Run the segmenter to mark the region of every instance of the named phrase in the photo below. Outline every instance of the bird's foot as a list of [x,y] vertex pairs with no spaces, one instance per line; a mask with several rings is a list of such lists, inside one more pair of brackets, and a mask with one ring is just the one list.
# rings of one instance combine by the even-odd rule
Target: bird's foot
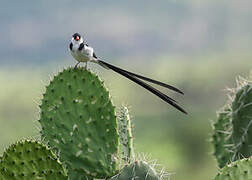
[[74,69],[78,69],[77,68],[80,62],[78,62],[74,67]]

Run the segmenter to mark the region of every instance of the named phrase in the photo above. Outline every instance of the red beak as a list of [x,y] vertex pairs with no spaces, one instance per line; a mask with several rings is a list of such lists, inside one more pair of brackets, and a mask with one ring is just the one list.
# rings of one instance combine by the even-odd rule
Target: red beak
[[79,36],[76,36],[76,40],[78,41],[80,39]]

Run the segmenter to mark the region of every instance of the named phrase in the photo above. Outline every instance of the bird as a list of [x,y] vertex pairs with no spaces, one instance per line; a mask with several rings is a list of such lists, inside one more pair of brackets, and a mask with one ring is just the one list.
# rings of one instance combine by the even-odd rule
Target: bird
[[78,33],[74,33],[72,36],[71,41],[69,45],[69,49],[73,58],[78,61],[74,67],[75,70],[81,62],[85,63],[85,64],[84,68],[87,69],[87,64],[88,62],[92,62],[100,65],[106,69],[111,70],[125,77],[146,89],[147,90],[155,95],[181,112],[185,114],[187,114],[187,113],[182,107],[177,104],[177,101],[163,93],[157,89],[143,81],[146,81],[166,88],[172,90],[177,93],[184,94],[182,91],[175,87],[159,81],[125,70],[108,63],[101,59],[97,57],[95,53],[93,48],[87,44],[83,37]]

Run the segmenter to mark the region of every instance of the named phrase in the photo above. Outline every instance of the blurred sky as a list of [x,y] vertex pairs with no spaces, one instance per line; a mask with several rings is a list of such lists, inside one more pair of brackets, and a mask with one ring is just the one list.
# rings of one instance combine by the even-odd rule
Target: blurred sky
[[59,63],[70,57],[67,49],[69,40],[74,32],[80,32],[87,40],[87,42],[95,48],[98,55],[111,61],[116,61],[123,58],[131,58],[138,61],[150,61],[161,55],[176,55],[195,56],[207,53],[216,53],[228,51],[233,51],[242,52],[251,50],[252,28],[251,18],[252,13],[251,9],[252,1],[248,0],[239,1],[233,0],[226,0],[222,1],[212,0],[199,1],[195,0],[191,1],[159,0],[161,1],[143,0],[116,1],[108,0],[100,1],[96,0],[90,1],[77,0],[73,1],[68,0],[54,1],[49,0],[37,1],[2,1],[0,9],[0,20],[1,24],[0,33],[0,64],[14,64],[18,63],[23,64],[42,64],[50,62]]

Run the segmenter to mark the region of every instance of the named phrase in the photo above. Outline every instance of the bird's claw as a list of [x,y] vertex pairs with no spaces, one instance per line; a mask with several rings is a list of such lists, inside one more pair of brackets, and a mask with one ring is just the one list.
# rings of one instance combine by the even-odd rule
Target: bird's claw
[[77,69],[78,65],[79,65],[79,61],[74,67],[74,69]]
[[87,70],[87,62],[84,67],[85,70]]

